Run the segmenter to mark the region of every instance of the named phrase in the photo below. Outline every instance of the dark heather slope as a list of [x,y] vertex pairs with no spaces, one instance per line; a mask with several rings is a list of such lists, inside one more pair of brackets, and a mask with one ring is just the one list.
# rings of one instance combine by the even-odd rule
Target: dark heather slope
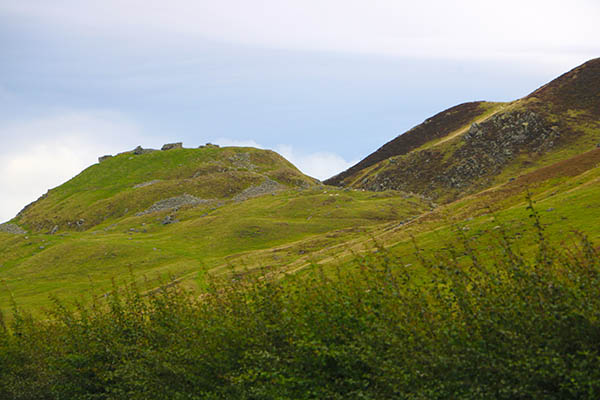
[[[376,191],[393,189],[418,193],[440,201],[449,201],[499,183],[497,178],[508,170],[513,177],[521,171],[544,166],[550,161],[559,161],[597,147],[600,139],[600,57],[589,61],[551,81],[520,100],[508,104],[502,109],[475,123],[463,134],[443,144],[419,150],[409,146],[393,155],[393,151],[384,152],[388,146],[396,146],[413,135],[423,134],[431,124],[426,122],[390,142],[358,164],[338,176],[329,179],[326,183]],[[451,109],[430,119],[440,123],[439,132],[451,132],[464,121],[474,121],[473,114],[447,114]],[[552,159],[543,156],[555,151],[558,155]],[[370,160],[377,160],[369,169],[363,170]],[[423,137],[423,142],[431,139]]]
[[335,176],[324,181],[325,184],[338,186],[348,177],[383,160],[387,159],[391,157],[406,154],[430,141],[441,138],[458,129],[486,111],[484,107],[481,106],[483,102],[470,102],[455,106],[439,113],[387,143],[358,163],[347,170]]
[[545,111],[552,114],[561,114],[566,113],[570,110],[577,110],[581,116],[590,119],[598,120],[600,117],[600,58],[596,58],[581,65],[564,74],[547,84],[541,87],[526,97],[526,99],[535,99],[539,100],[530,108],[537,108],[541,111]]

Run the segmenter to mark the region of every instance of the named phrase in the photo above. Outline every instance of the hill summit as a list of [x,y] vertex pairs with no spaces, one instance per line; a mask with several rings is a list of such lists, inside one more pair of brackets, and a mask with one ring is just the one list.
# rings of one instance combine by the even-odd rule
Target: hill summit
[[411,221],[433,206],[421,197],[399,192],[377,193],[331,187],[303,174],[283,157],[272,151],[246,147],[222,147],[207,145],[192,149],[175,142],[157,150],[140,147],[112,156],[102,156],[99,161],[69,181],[53,189],[25,208],[8,224],[0,225],[0,279],[10,290],[0,292],[0,311],[7,308],[13,295],[28,305],[38,306],[47,303],[49,295],[65,297],[77,296],[89,290],[91,281],[98,290],[109,292],[113,278],[127,276],[128,272],[151,277],[167,275],[186,285],[205,284],[204,274],[248,273],[266,268],[281,271],[299,271],[317,261],[345,251],[352,241],[361,246],[368,233],[380,225]]
[[349,169],[323,182],[327,184],[378,191],[391,189],[415,192],[438,200],[449,201],[502,183],[521,174],[593,148],[600,142],[598,133],[600,114],[600,58],[587,62],[543,86],[522,99],[507,103],[473,102],[459,105],[437,114],[386,144]]
[[200,204],[215,205],[230,200],[239,200],[292,187],[310,187],[319,181],[303,174],[289,162],[273,151],[250,148],[230,147],[223,148],[209,144],[196,149],[184,149],[181,142],[163,145],[162,151],[138,147],[133,150],[113,156],[99,157],[99,164],[95,164],[64,184],[49,191],[35,202],[25,207],[17,216],[14,222],[32,231],[86,230],[111,219],[148,214],[163,210],[176,209]]
[[454,223],[467,224],[466,231],[489,232],[496,224],[489,214],[491,206],[502,214],[520,234],[528,229],[518,225],[525,218],[525,197],[541,202],[553,217],[555,231],[568,223],[597,235],[600,164],[600,58],[581,65],[523,98],[509,103],[470,102],[445,110],[388,143],[349,170],[323,183],[307,176],[275,152],[247,147],[220,147],[208,144],[191,150],[180,143],[168,143],[159,150],[139,147],[113,156],[101,156],[100,161],[23,209],[8,225],[0,226],[0,278],[9,290],[0,291],[0,311],[10,306],[12,296],[34,307],[47,304],[49,295],[71,298],[89,290],[91,280],[99,291],[109,292],[114,277],[167,274],[188,287],[204,287],[206,275],[227,276],[295,273],[317,263],[324,266],[382,246],[393,247],[412,265],[413,237],[430,247],[440,242],[440,237],[455,239]]

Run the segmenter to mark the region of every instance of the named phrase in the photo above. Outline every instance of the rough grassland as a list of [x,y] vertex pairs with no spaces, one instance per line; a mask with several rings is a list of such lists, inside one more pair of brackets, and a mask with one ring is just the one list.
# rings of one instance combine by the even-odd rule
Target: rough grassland
[[[26,235],[0,234],[0,276],[3,286],[0,296],[0,309],[7,309],[12,295],[22,305],[36,308],[47,303],[50,295],[74,299],[93,287],[101,291],[109,291],[112,279],[127,276],[130,270],[140,277],[170,276],[191,283],[203,283],[206,272],[220,273],[229,269],[229,265],[252,268],[285,265],[306,257],[319,247],[329,247],[363,235],[375,226],[385,222],[414,218],[430,207],[429,203],[418,197],[397,193],[373,193],[320,186],[312,178],[306,177],[275,153],[247,148],[226,148],[220,149],[176,150],[139,155],[124,154],[91,167],[64,185],[54,189],[19,215],[14,221],[31,231]],[[157,201],[184,194],[194,195],[211,201],[140,214]],[[277,190],[243,200],[235,197],[246,189],[259,186],[267,178],[279,183]],[[54,225],[59,227],[55,234],[48,234]],[[146,182],[155,182],[142,187],[133,187]]]
[[[326,181],[331,184],[361,189],[376,190],[395,189],[419,193],[440,202],[449,202],[468,194],[472,194],[500,184],[511,178],[570,158],[594,148],[600,141],[600,58],[588,62],[561,76],[522,99],[509,103],[467,103],[438,114],[390,142],[348,170]],[[475,105],[480,109],[478,113],[467,111]],[[419,146],[408,146],[409,142],[419,142]]]
[[[494,232],[498,220],[504,221],[515,239],[528,236],[526,198],[528,191],[544,217],[549,241],[558,245],[572,230],[585,230],[594,244],[598,243],[600,212],[600,150],[594,150],[530,173],[483,192],[434,209],[422,199],[397,192],[367,192],[323,186],[289,189],[240,202],[228,200],[220,206],[200,205],[175,212],[168,210],[144,216],[126,216],[105,222],[86,231],[75,230],[54,234],[30,234],[26,236],[0,234],[2,250],[0,278],[4,281],[5,289],[0,299],[3,310],[9,306],[11,292],[20,304],[36,308],[47,303],[49,294],[67,299],[76,298],[94,287],[100,291],[109,291],[112,279],[130,275],[130,269],[138,278],[170,275],[188,287],[202,286],[207,275],[242,273],[268,268],[272,271],[300,272],[316,263],[326,266],[345,260],[378,244],[390,248],[409,263],[414,262],[412,236],[424,247],[432,250],[456,236],[456,223],[468,232]],[[166,215],[173,215],[179,222],[167,225],[161,224]]]
[[355,256],[350,264],[331,270],[315,268],[281,279],[263,274],[208,281],[201,297],[170,284],[149,293],[132,280],[100,300],[89,295],[87,305],[71,306],[55,299],[40,319],[15,308],[7,324],[0,317],[0,398],[37,400],[70,399],[397,399],[597,399],[600,394],[599,320],[600,294],[600,257],[585,237],[571,236],[576,242],[559,248],[549,246],[543,216],[528,202],[526,230],[534,235],[530,255],[521,252],[521,243],[529,238],[513,239],[511,227],[501,223],[496,231],[484,235],[455,228],[455,240],[438,242],[442,249],[422,250],[418,241],[413,249],[417,261],[410,263],[381,247],[363,257]]

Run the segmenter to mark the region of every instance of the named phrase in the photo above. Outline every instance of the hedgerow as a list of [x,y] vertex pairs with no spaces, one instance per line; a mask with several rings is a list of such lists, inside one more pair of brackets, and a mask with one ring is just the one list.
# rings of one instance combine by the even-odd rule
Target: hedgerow
[[15,306],[11,317],[0,320],[0,399],[521,399],[600,399],[600,262],[597,252],[584,234],[577,234],[578,243],[559,249],[548,244],[535,209],[531,209],[537,240],[537,253],[525,256],[501,226],[496,232],[494,254],[482,252],[475,241],[457,229],[456,242],[441,251],[427,252],[415,247],[419,265],[407,265],[393,252],[380,248],[333,272],[319,267],[301,274],[278,279],[273,273],[238,275],[233,279],[213,279],[199,297],[174,284],[148,293],[132,283],[116,288],[105,298],[69,307],[56,299],[43,318],[30,316]]

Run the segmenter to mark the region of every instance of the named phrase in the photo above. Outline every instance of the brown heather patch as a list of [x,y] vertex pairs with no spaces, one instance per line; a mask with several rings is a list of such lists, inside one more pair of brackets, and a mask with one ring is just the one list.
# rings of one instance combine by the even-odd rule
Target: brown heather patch
[[[476,211],[487,210],[491,206],[506,199],[517,196],[521,197],[523,193],[538,186],[551,179],[564,178],[568,178],[578,176],[600,165],[600,149],[593,150],[536,170],[518,177],[514,180],[497,187],[480,192],[472,196],[463,198],[459,202],[467,201],[472,204],[462,209],[461,213],[454,215],[458,220],[468,214],[472,216],[480,213]],[[431,217],[435,219],[435,215]]]
[[[442,112],[388,143],[356,165],[325,183],[377,191],[395,189],[423,194],[444,203],[487,189],[482,195],[504,198],[512,193],[522,192],[523,188],[556,177],[576,175],[593,167],[598,153],[594,151],[573,157],[598,142],[600,131],[600,58],[590,61],[564,74],[522,99],[497,108],[492,115],[482,112],[490,103],[467,103]],[[457,128],[471,122],[478,122],[460,141],[452,140],[440,144],[458,132]],[[508,184],[493,188],[499,181],[495,177],[511,174],[516,177],[520,172],[524,175]],[[519,166],[516,162],[519,156],[526,154],[530,157],[529,163]],[[535,167],[542,169],[531,173],[524,173]],[[434,143],[437,147],[422,147]],[[568,160],[556,163],[557,159]],[[524,134],[528,140],[521,140]]]
[[360,171],[381,161],[392,157],[406,154],[430,141],[442,138],[472,121],[473,119],[487,111],[484,102],[477,101],[461,104],[441,112],[426,120],[421,124],[402,134],[384,145],[375,152],[347,170],[323,182],[326,184],[340,186],[345,179],[356,174]]
[[600,58],[596,58],[585,63],[564,74],[530,94],[527,98],[536,98],[541,101],[534,103],[533,107],[537,107],[545,108],[553,114],[566,114],[571,110],[575,110],[579,111],[580,117],[585,116],[589,119],[598,119],[600,116]]
[[600,149],[593,150],[539,169],[527,174],[520,176],[513,181],[505,184],[498,188],[482,192],[476,195],[478,197],[491,197],[495,199],[504,198],[525,191],[528,187],[532,187],[550,179],[568,177],[574,177],[600,165]]

